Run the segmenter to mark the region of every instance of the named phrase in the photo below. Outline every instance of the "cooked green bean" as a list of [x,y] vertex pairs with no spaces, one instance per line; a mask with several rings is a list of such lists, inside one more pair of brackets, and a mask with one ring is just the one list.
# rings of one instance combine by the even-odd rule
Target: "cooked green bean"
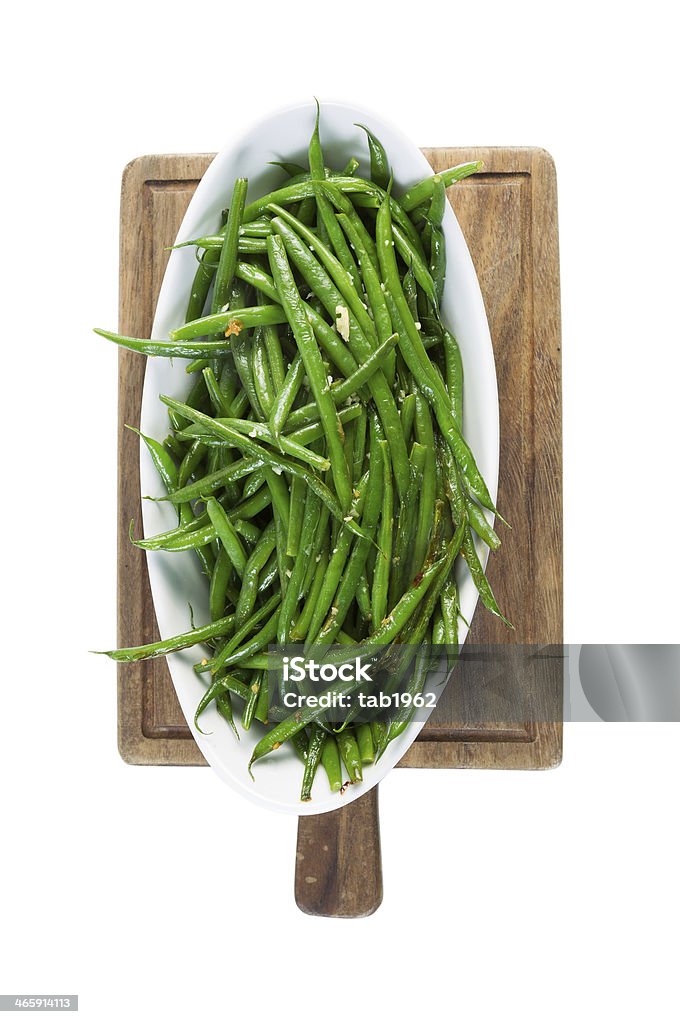
[[322,760],[323,754],[323,749],[327,735],[324,729],[317,725],[312,727],[311,734],[308,745],[304,771],[300,798],[303,803],[312,799],[312,788],[314,780],[318,767]]
[[435,177],[443,181],[445,188],[479,171],[483,165],[481,160],[461,164],[425,179],[412,187],[402,196],[399,202],[403,210],[409,212],[426,200],[431,198],[435,185]]
[[287,258],[283,242],[278,236],[270,236],[267,241],[269,256],[276,285],[281,297],[286,316],[292,327],[300,354],[304,363],[310,386],[319,410],[319,417],[324,427],[335,488],[342,510],[349,507],[351,496],[351,486],[342,444],[342,430],[334,404],[327,391],[322,359],[315,338],[304,311],[301,298]]
[[104,653],[113,660],[121,662],[132,662],[166,656],[169,653],[185,649],[210,639],[227,636],[232,630],[234,625],[234,615],[229,615],[210,623],[174,637],[135,647],[124,648],[96,653]]
[[[428,683],[431,644],[444,646],[451,667],[457,658],[461,612],[457,580],[468,571],[484,605],[506,623],[485,573],[476,543],[495,551],[501,542],[484,510],[498,514],[463,432],[464,374],[461,348],[442,315],[446,278],[446,189],[480,168],[471,161],[425,178],[398,196],[387,153],[376,135],[365,126],[370,170],[363,173],[354,155],[330,167],[322,148],[319,108],[308,149],[309,169],[283,159],[279,164],[290,180],[248,204],[246,178],[235,179],[220,219],[174,249],[194,246],[197,263],[184,320],[164,338],[144,339],[98,330],[103,337],[142,355],[185,359],[191,378],[186,400],[162,395],[171,430],[162,442],[138,431],[162,483],[161,493],[148,499],[174,505],[178,526],[148,537],[130,541],[147,551],[194,551],[204,575],[210,621],[175,637],[107,653],[121,663],[162,656],[205,643],[196,672],[204,682],[193,724],[201,732],[201,714],[215,702],[219,729],[260,729],[249,766],[288,743],[303,764],[300,800],[311,800],[318,765],[323,764],[331,792],[342,795],[408,726],[415,706],[407,701],[362,716],[355,691],[417,697]],[[297,686],[302,703],[289,711],[286,700],[296,685],[284,674],[286,650],[294,644],[339,672],[332,684],[314,688],[310,678]],[[339,671],[366,657],[378,672],[369,684]],[[331,714],[322,699],[351,698],[339,715]],[[471,407],[464,418],[487,414]]]
[[370,160],[371,179],[382,188],[387,189],[391,176],[391,170],[386,152],[379,139],[363,124],[356,125],[364,130],[367,136]]
[[248,186],[248,181],[244,178],[238,178],[235,182],[223,237],[218,265],[215,276],[211,306],[211,313],[219,313],[228,299],[238,257],[239,231],[243,214]]

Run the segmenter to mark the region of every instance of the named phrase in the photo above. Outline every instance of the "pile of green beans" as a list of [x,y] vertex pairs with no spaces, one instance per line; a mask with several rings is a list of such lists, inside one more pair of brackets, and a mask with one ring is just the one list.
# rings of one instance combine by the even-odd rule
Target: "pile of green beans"
[[[365,128],[371,173],[361,178],[355,157],[340,171],[326,167],[316,117],[307,166],[280,164],[290,179],[269,195],[247,202],[248,180],[236,180],[224,219],[212,235],[181,243],[195,247],[197,266],[184,322],[162,340],[127,338],[104,330],[97,333],[142,355],[185,358],[192,382],[185,402],[162,394],[169,416],[169,435],[161,441],[141,435],[167,492],[155,500],[173,503],[178,515],[176,528],[132,542],[147,550],[194,551],[209,586],[210,622],[167,640],[105,653],[121,663],[162,656],[201,643],[206,654],[195,668],[204,689],[194,720],[212,703],[238,737],[235,710],[246,732],[255,720],[267,728],[254,748],[250,765],[289,742],[304,763],[301,800],[310,800],[315,774],[322,765],[332,791],[344,792],[406,727],[413,711],[399,711],[388,719],[331,727],[318,706],[269,722],[279,694],[268,693],[273,657],[268,647],[298,644],[308,651],[334,644],[354,655],[361,647],[422,651],[431,643],[457,648],[460,613],[455,567],[464,558],[485,607],[503,619],[477,553],[479,540],[495,551],[501,542],[484,512],[497,513],[463,432],[463,367],[458,343],[439,315],[446,269],[443,223],[447,188],[480,168],[471,162],[426,178],[397,198],[387,153],[375,135]],[[427,663],[416,656],[408,688],[414,694],[424,687]],[[342,682],[328,688],[336,696],[358,684]]]

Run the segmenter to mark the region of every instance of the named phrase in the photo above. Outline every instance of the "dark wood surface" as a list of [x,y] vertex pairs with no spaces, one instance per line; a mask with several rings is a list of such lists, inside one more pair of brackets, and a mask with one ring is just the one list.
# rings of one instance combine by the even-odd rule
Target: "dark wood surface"
[[378,787],[376,786],[351,804],[332,812],[316,816],[300,817],[298,827],[295,880],[295,897],[298,907],[306,913],[317,916],[348,918],[368,916],[376,911],[382,902],[383,891],[378,816]]
[[[526,148],[461,148],[423,150],[435,170],[471,159],[484,159],[484,171],[448,190],[475,263],[489,319],[498,375],[501,427],[501,453],[498,504],[513,530],[501,530],[503,546],[490,560],[488,573],[499,602],[516,626],[514,635],[478,606],[468,643],[560,644],[562,640],[562,504],[559,268],[555,168],[544,150]],[[559,704],[560,659],[554,659],[549,672],[519,681],[524,696],[538,685],[525,721],[504,723],[495,713],[489,721],[477,712],[474,673],[462,673],[445,693],[431,719],[399,765],[403,767],[550,768],[560,763],[562,744],[561,708]],[[148,336],[170,245],[195,188],[211,160],[212,155],[165,155],[140,157],[125,168],[121,201],[119,330],[126,335]],[[324,816],[301,819],[295,893],[299,905],[308,912],[358,917],[377,908],[381,892],[376,793]],[[119,368],[118,642],[122,647],[158,636],[144,553],[128,543],[128,524],[141,516],[137,437],[123,425],[139,423],[145,358],[121,350]],[[164,661],[118,666],[118,733],[121,756],[131,764],[205,765],[181,711]],[[346,856],[349,842],[360,844],[361,877],[351,880],[348,871],[357,858]],[[368,896],[364,881],[371,880]]]

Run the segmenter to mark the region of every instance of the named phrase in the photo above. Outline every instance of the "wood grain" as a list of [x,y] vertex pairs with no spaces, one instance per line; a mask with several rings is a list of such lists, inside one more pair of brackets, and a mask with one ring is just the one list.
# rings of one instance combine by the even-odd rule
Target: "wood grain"
[[298,828],[295,882],[295,897],[298,907],[306,913],[317,916],[351,918],[368,916],[376,911],[382,902],[383,891],[378,818],[378,787],[376,786],[348,806],[323,815],[300,817]]
[[[559,276],[555,171],[548,153],[525,148],[423,150],[435,170],[469,159],[484,159],[484,172],[449,189],[449,196],[467,240],[477,270],[491,328],[498,376],[501,425],[501,454],[498,504],[514,529],[503,532],[503,549],[490,560],[489,575],[496,594],[517,628],[511,638],[499,622],[478,608],[470,636],[470,643],[560,643],[562,639],[562,542],[560,337]],[[164,247],[172,243],[189,200],[212,155],[165,155],[141,157],[126,167],[122,186],[120,260],[120,331],[134,335],[148,335],[167,257]],[[501,724],[456,718],[461,707],[451,686],[431,719],[400,764],[406,767],[547,768],[560,763],[562,739],[561,710],[508,732]],[[123,424],[139,422],[145,358],[121,350],[119,388],[119,475],[118,642],[123,646],[158,636],[144,554],[128,543],[129,520],[140,520],[138,440]],[[119,747],[124,760],[134,764],[205,764],[184,720],[164,661],[119,666]],[[548,681],[551,694],[559,681],[554,677]],[[458,696],[468,684],[460,678]]]

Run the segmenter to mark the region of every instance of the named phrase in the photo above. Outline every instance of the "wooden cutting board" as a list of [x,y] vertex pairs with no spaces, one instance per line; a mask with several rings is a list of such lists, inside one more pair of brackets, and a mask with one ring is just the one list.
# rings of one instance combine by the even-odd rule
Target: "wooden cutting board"
[[[484,160],[484,171],[452,187],[448,194],[468,243],[480,281],[494,345],[500,399],[501,447],[498,505],[513,530],[502,530],[502,549],[490,559],[488,574],[499,602],[517,628],[511,637],[499,621],[477,607],[468,644],[562,644],[562,509],[559,269],[555,169],[549,153],[535,148],[444,148],[422,150],[436,171],[467,160]],[[516,707],[528,707],[526,716],[503,722],[498,714],[480,714],[478,674],[461,671],[399,766],[538,769],[556,766],[561,758],[560,658],[553,658],[549,672],[506,680],[512,706],[512,687],[516,688]],[[213,157],[209,154],[143,156],[129,164],[123,175],[121,206],[119,331],[131,336],[148,336],[168,254],[191,196]],[[339,811],[300,819],[295,899],[306,912],[338,916],[360,916],[377,908],[382,895],[376,789]],[[118,644],[123,647],[158,637],[144,553],[128,543],[128,523],[141,520],[138,439],[124,424],[139,425],[145,358],[121,349],[119,364]],[[201,765],[206,764],[185,722],[164,660],[118,667],[118,731],[120,755],[130,764]]]

